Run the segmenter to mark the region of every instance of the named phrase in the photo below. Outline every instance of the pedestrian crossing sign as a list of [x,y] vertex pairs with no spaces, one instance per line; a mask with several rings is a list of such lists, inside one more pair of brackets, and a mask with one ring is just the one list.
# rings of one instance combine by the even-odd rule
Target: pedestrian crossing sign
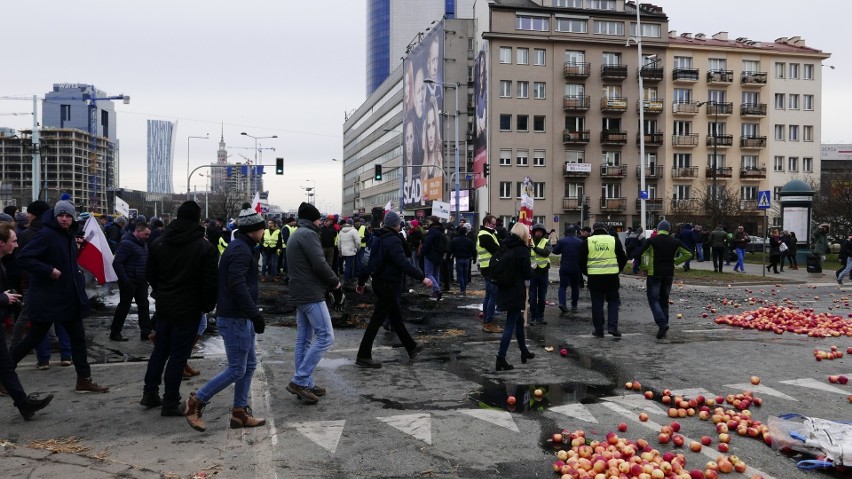
[[758,191],[758,195],[757,208],[761,210],[768,210],[771,206],[770,191],[767,190],[763,191]]

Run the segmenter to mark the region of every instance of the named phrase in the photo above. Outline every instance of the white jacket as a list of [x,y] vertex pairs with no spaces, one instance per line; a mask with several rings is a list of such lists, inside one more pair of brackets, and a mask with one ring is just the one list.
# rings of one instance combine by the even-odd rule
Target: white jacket
[[361,238],[357,230],[352,225],[346,225],[340,230],[338,239],[341,256],[347,257],[356,255],[360,247]]

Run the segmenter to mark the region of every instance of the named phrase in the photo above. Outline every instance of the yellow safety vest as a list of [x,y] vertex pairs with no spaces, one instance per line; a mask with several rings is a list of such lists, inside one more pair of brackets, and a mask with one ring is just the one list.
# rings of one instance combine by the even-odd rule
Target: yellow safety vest
[[493,238],[495,244],[499,245],[499,241],[497,235],[483,228],[478,232],[477,239],[477,243],[476,248],[478,265],[480,269],[489,267],[492,255],[489,251],[482,247],[480,243],[480,239],[483,235],[487,235]]
[[360,244],[361,249],[366,247],[366,225],[362,225],[357,229],[361,239]]
[[[549,258],[539,255],[531,248],[530,252],[533,268],[544,269],[550,267],[550,262]],[[549,239],[545,237],[541,239],[536,247],[538,248],[542,248],[546,247],[549,243]]]
[[[293,234],[297,228],[296,226],[285,225],[285,226],[289,231],[288,240],[289,242],[289,238],[292,237]],[[286,249],[287,245],[285,245],[287,244],[282,242],[282,248]]]
[[587,238],[588,250],[588,261],[587,265],[588,275],[602,275],[619,274],[617,258],[615,250],[616,246],[614,237],[610,235],[594,235]]
[[220,236],[218,242],[218,248],[220,256],[223,252],[224,252],[228,245],[228,241],[227,243],[222,236]]
[[264,230],[263,242],[263,246],[267,248],[272,248],[277,246],[280,235],[280,230],[276,230],[271,233],[269,229]]

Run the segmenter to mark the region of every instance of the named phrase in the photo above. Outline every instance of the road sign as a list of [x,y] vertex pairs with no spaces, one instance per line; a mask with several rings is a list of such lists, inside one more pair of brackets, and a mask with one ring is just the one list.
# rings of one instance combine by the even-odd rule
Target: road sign
[[649,199],[648,192],[646,191],[640,191],[640,199],[645,200]]
[[757,208],[761,210],[766,210],[771,208],[771,198],[770,194],[771,192],[767,190],[758,191],[758,195]]

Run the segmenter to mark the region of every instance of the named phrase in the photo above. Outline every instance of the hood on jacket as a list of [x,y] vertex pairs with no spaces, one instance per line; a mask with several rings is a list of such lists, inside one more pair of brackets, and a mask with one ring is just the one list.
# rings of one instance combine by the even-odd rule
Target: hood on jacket
[[205,229],[196,222],[178,218],[169,223],[163,235],[163,241],[175,245],[183,245],[204,237]]
[[61,228],[56,220],[56,218],[53,214],[53,209],[47,211],[41,218],[44,226],[61,232],[64,231],[70,236],[75,236],[80,229],[80,225],[76,221],[72,221],[68,229],[64,230]]

